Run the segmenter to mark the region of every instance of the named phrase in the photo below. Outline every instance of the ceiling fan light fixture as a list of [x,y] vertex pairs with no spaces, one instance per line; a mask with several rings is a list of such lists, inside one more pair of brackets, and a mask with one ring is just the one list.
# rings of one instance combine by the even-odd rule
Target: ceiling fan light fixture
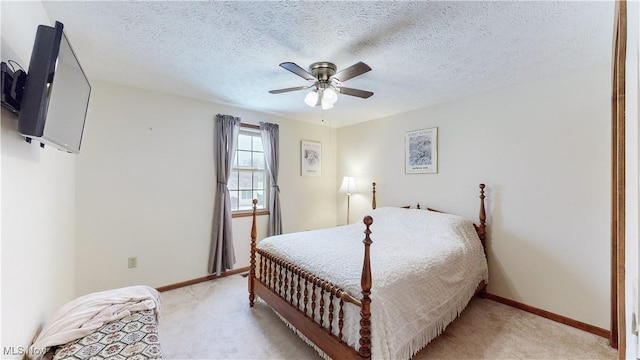
[[311,107],[315,107],[318,101],[318,94],[317,90],[315,90],[308,93],[305,98],[304,101],[307,105]]
[[373,92],[356,89],[341,87],[342,82],[363,74],[371,70],[369,66],[361,61],[338,72],[335,64],[324,61],[311,64],[308,71],[293,62],[284,62],[280,64],[281,67],[309,81],[313,81],[313,85],[286,88],[268,91],[272,94],[277,94],[307,89],[314,86],[314,89],[305,96],[304,102],[311,107],[321,106],[323,110],[331,109],[337,101],[338,93],[365,99],[373,95]]

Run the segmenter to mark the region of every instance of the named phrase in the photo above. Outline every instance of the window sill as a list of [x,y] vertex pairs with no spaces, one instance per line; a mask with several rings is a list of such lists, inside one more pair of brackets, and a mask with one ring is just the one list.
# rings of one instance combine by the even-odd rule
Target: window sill
[[[237,211],[232,213],[232,218],[249,217],[251,217],[253,213],[253,210],[249,210],[245,211]],[[256,210],[256,215],[258,216],[265,215],[269,215],[269,210],[265,209],[260,209],[262,210]]]

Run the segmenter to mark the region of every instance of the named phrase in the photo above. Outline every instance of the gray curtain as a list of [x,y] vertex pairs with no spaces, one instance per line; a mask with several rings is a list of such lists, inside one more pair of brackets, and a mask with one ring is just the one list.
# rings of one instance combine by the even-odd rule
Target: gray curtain
[[270,178],[271,186],[269,200],[270,200],[269,207],[270,216],[268,226],[268,236],[277,235],[282,234],[282,221],[280,205],[278,180],[279,158],[279,126],[276,124],[259,122],[261,136],[267,168]]
[[228,115],[223,115],[217,114],[215,122],[215,135],[216,139],[214,147],[215,161],[217,177],[217,181],[215,193],[214,213],[211,244],[208,268],[209,272],[219,275],[227,270],[232,268],[236,261],[233,245],[232,226],[232,217],[230,197],[227,185],[230,175],[235,152],[235,143],[239,132],[241,119]]

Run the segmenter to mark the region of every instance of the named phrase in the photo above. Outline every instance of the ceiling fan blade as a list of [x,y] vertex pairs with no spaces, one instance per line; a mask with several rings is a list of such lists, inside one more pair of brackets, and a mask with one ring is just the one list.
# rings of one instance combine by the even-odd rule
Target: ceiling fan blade
[[279,65],[280,66],[287,70],[307,80],[314,81],[317,79],[311,74],[296,64],[292,62],[284,62]]
[[300,86],[296,87],[286,88],[274,90],[270,90],[269,93],[274,94],[286,93],[287,92],[302,90],[307,89],[312,86]]
[[372,69],[366,64],[362,62],[359,62],[351,66],[340,71],[332,76],[331,79],[336,79],[342,82],[346,81],[354,77],[358,76],[367,72]]
[[336,87],[338,91],[342,94],[358,97],[363,98],[368,98],[374,94],[373,92],[362,90],[350,88],[340,87]]

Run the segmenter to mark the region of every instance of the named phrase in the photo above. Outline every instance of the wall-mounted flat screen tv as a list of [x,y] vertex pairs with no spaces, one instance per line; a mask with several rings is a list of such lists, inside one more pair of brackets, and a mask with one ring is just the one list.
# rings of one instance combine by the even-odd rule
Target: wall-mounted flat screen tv
[[63,24],[57,21],[54,27],[40,25],[37,30],[23,95],[19,117],[19,132],[28,139],[34,139],[44,144],[50,144],[61,150],[74,153],[79,153],[91,90],[90,84],[76,56],[63,31]]

